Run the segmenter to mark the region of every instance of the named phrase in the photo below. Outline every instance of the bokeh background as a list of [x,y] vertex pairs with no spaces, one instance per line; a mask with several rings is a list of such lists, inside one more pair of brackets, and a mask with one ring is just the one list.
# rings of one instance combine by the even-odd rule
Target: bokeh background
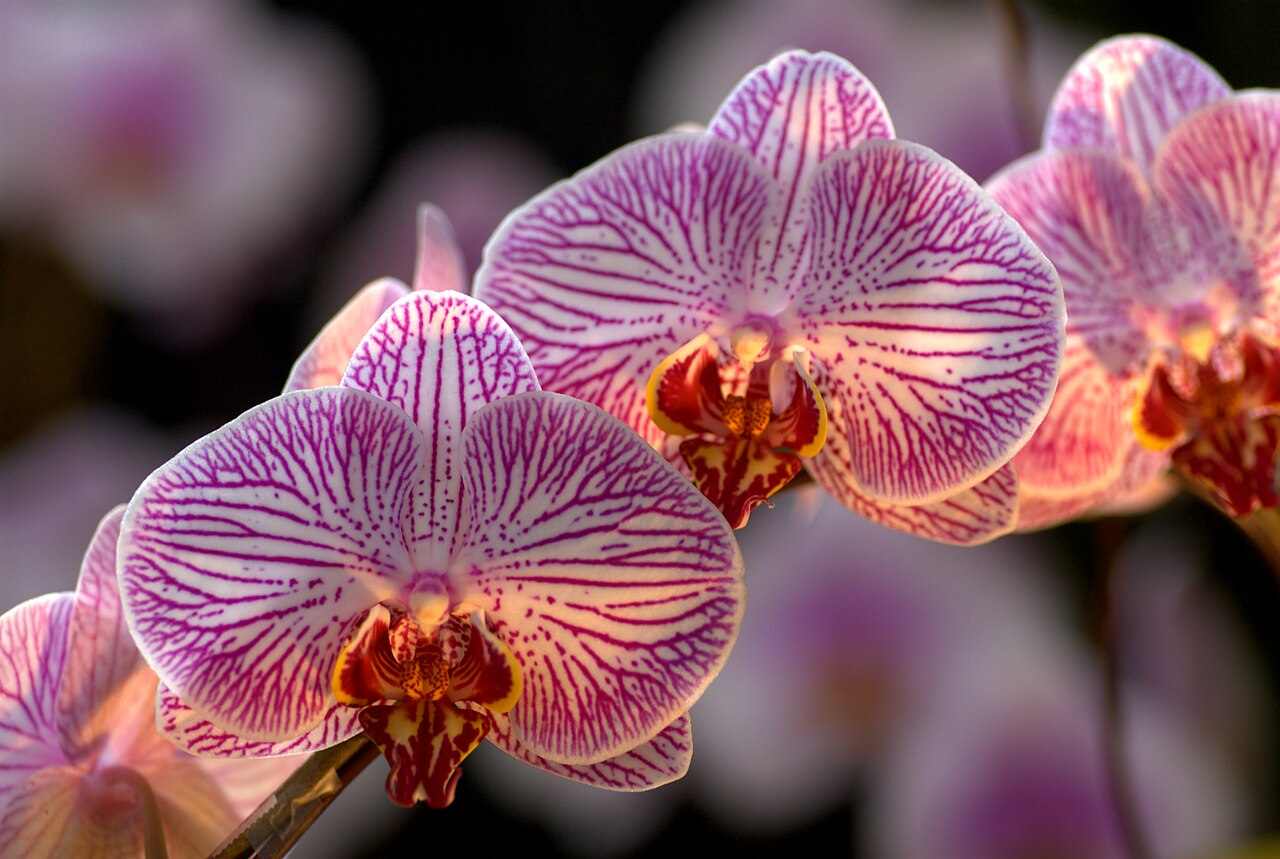
[[[706,0],[382,3],[119,0],[0,0],[0,610],[44,591],[72,589],[82,552],[99,518],[182,446],[278,392],[297,353],[347,297],[375,276],[411,277],[416,203],[429,199],[451,216],[470,267],[507,210],[634,138],[686,121],[705,122],[737,79],[784,47],[834,50],[858,65],[881,90],[901,137],[930,145],[982,180],[1035,145],[1045,103],[1072,60],[1101,37],[1123,32],[1156,32],[1199,54],[1237,88],[1280,87],[1280,4],[1259,0],[1195,4],[1060,0],[1015,4],[929,0]],[[376,762],[296,849],[298,857],[414,856],[457,848],[579,856],[805,855],[908,859],[1123,856],[1121,825],[1105,766],[1102,647],[1105,617],[1116,620],[1128,779],[1136,820],[1160,857],[1217,857],[1280,832],[1277,750],[1280,678],[1280,582],[1230,523],[1184,495],[1140,516],[1115,516],[965,551],[930,545],[868,525],[800,489],[754,517],[743,539],[752,598],[740,643],[726,671],[693,711],[697,754],[687,780],[644,795],[609,795],[543,776],[481,749],[468,764],[453,808],[403,811],[381,797],[383,763]],[[1104,603],[1104,570],[1115,570],[1112,601]]]

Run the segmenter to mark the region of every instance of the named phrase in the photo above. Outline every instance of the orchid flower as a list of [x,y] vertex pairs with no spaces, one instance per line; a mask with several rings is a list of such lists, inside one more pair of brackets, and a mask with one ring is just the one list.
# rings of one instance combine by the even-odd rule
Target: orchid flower
[[1103,42],[1081,57],[1062,82],[1048,114],[1042,150],[1016,163],[991,180],[989,191],[1027,230],[1054,263],[1063,281],[1070,321],[1059,393],[1044,423],[1015,460],[1024,493],[1023,526],[1048,526],[1111,499],[1138,491],[1171,463],[1202,486],[1228,512],[1237,516],[1280,502],[1273,478],[1280,424],[1280,332],[1277,328],[1280,249],[1280,94],[1268,90],[1235,94],[1201,59],[1157,37],[1128,35]]
[[[360,341],[338,386],[296,389],[262,405],[189,447],[145,481],[129,506],[121,539],[122,591],[133,634],[166,687],[159,717],[178,742],[207,754],[252,755],[326,747],[365,729],[390,762],[387,791],[398,804],[451,802],[463,760],[485,737],[513,756],[566,777],[616,789],[643,789],[683,775],[691,750],[687,709],[719,670],[736,634],[743,607],[742,561],[731,531],[715,509],[629,429],[593,406],[539,390],[533,369],[511,330],[486,306],[458,292],[417,291],[394,302]],[[201,733],[183,727],[194,716],[217,726]]]
[[869,81],[836,55],[788,52],[748,75],[729,96],[705,132],[662,134],[631,144],[545,192],[512,214],[489,243],[475,292],[507,318],[528,351],[544,386],[603,406],[685,467],[736,528],[744,525],[750,511],[804,468],[841,503],[879,522],[942,540],[977,543],[1014,527],[1017,482],[1004,466],[1042,418],[1055,385],[1063,327],[1062,293],[1052,268],[1019,227],[955,166],[926,148],[895,139],[887,111]]
[[116,543],[124,510],[121,506],[104,518],[88,550],[75,592],[50,594],[27,601],[0,616],[0,826],[0,854],[31,859],[68,856],[131,859],[140,856],[205,857],[297,766],[297,758],[245,762],[197,758],[175,748],[157,731],[155,717],[157,678],[141,658],[125,625],[116,578]]

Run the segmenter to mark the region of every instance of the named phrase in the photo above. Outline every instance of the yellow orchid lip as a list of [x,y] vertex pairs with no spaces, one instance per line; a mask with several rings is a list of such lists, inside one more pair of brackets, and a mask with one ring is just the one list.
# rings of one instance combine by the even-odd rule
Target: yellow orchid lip
[[[662,431],[672,435],[693,435],[701,430],[684,425],[672,417],[663,403],[676,399],[681,400],[697,387],[697,378],[707,360],[714,361],[719,351],[709,334],[703,333],[687,343],[659,363],[650,375],[646,388],[646,406],[651,419]],[[673,375],[678,371],[682,372],[679,378]]]

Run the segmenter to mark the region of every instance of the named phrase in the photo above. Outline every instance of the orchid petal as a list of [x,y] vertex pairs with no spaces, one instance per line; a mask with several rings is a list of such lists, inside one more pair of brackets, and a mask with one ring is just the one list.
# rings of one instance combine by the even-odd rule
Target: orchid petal
[[155,719],[156,729],[166,740],[186,752],[200,757],[254,758],[302,754],[333,746],[362,731],[357,717],[358,708],[334,704],[328,708],[317,725],[307,732],[280,742],[271,742],[248,740],[199,717],[196,712],[161,683],[156,696]]
[[417,214],[418,238],[413,285],[413,290],[448,291],[467,292],[467,269],[452,226],[443,211],[434,205],[424,203],[419,206]]
[[382,314],[397,300],[408,293],[408,287],[394,278],[384,278],[369,284],[347,303],[329,322],[295,362],[284,388],[284,392],[336,385],[340,383],[347,364],[360,341]]
[[120,506],[109,513],[99,525],[85,555],[69,624],[66,662],[57,697],[59,740],[69,761],[83,761],[95,745],[120,729],[118,709],[122,696],[134,692],[131,677],[147,669],[129,633],[121,607],[116,577],[116,548],[125,507]]
[[677,719],[644,744],[614,757],[594,764],[574,765],[559,763],[534,754],[517,739],[508,718],[494,715],[488,739],[508,754],[521,761],[559,776],[601,788],[620,791],[640,791],[663,785],[683,777],[688,769],[692,753],[692,735],[688,714],[681,714]]
[[769,445],[757,439],[728,436],[723,441],[691,438],[681,444],[680,450],[700,492],[720,510],[732,528],[739,529],[746,526],[750,512],[792,480],[803,469],[800,459],[792,454],[773,450]]
[[[214,854],[221,843],[234,832],[244,817],[224,793],[223,785],[208,769],[203,761],[193,759],[169,763],[165,768],[146,774],[162,819],[170,859],[200,859]],[[267,792],[288,776],[282,771],[274,785],[259,778],[264,770],[280,769],[280,763],[273,761],[235,761],[236,767],[252,769],[256,777],[256,792],[260,801]]]
[[[23,603],[0,616],[0,810],[10,805],[22,791],[21,785],[37,771],[67,762],[59,746],[56,732],[58,687],[61,681],[67,656],[67,635],[74,603],[73,594],[49,594]],[[8,843],[14,835],[7,813],[0,820],[0,843]]]
[[776,223],[761,235],[753,281],[753,311],[771,314],[782,306],[803,270],[805,259],[807,209],[804,192],[816,167],[832,153],[853,149],[865,140],[893,138],[893,128],[886,108],[872,84],[854,67],[835,54],[792,51],[779,56],[747,75],[727,98],[708,127],[708,132],[743,147],[772,175]]
[[495,399],[538,389],[538,381],[520,342],[500,317],[479,301],[457,292],[414,292],[399,301],[378,320],[353,355],[342,385],[366,391],[402,408],[421,430],[427,444],[409,506],[404,511],[403,531],[416,570],[438,573],[445,569],[460,536],[460,434],[474,412]]
[[1051,260],[1060,278],[1069,310],[1068,331],[1086,339],[1092,352],[1115,373],[1140,371],[1145,365],[1148,338],[1132,321],[1132,306],[1151,297],[1145,280],[1142,253],[1150,193],[1147,183],[1131,162],[1105,150],[1040,153],[1017,162],[987,183],[987,190]]
[[646,403],[650,417],[662,431],[672,435],[690,435],[701,431],[721,435],[729,432],[720,419],[724,408],[719,365],[719,351],[713,339],[704,332],[661,361],[650,376],[646,389]]
[[1062,82],[1049,108],[1044,138],[1046,149],[1105,148],[1132,159],[1145,169],[1150,163],[1163,138],[1183,117],[1198,108],[1229,95],[1231,90],[1215,71],[1196,56],[1160,38],[1149,36],[1126,36],[1103,41],[1079,59]]
[[360,720],[370,738],[379,746],[391,767],[385,784],[390,798],[399,805],[409,807],[421,800],[433,808],[442,808],[451,804],[460,774],[460,764],[482,741],[488,729],[488,718],[485,714],[438,702],[409,699],[392,704],[367,707],[360,711]]
[[143,821],[140,797],[125,784],[111,793],[110,807],[97,813],[83,806],[93,798],[81,796],[86,787],[86,774],[78,768],[68,766],[56,767],[51,766],[29,776],[0,807],[0,835],[4,856],[26,859],[59,859],[63,857],[95,857],[110,858],[143,856]]
[[1280,448],[1280,415],[1270,414],[1250,419],[1220,420],[1204,426],[1172,454],[1172,462],[1181,471],[1201,483],[1210,493],[1219,506],[1233,517],[1245,516],[1260,508],[1280,506],[1276,477],[1277,453]]
[[646,139],[619,151],[537,197],[509,217],[486,248],[486,259],[476,280],[476,295],[491,304],[518,332],[545,388],[600,405],[655,444],[663,435],[646,410],[645,391],[650,375],[664,358],[744,306],[750,287],[746,279],[770,195],[771,180],[741,148],[711,136],[676,134]]
[[[828,428],[826,406],[807,367],[808,357],[804,350],[793,349],[788,362],[777,362],[771,370],[770,390],[774,393],[774,408],[776,413],[763,437],[776,448],[785,448],[800,457],[809,458],[815,456],[825,445]],[[778,407],[777,391],[784,391],[789,385],[790,393],[782,407]]]
[[1077,493],[1114,484],[1121,477],[1133,439],[1133,426],[1130,419],[1141,377],[1112,375],[1079,338],[1069,337],[1056,393],[1046,418],[1028,442],[1013,459],[1020,482],[1025,487],[1048,493]]
[[453,671],[448,696],[452,701],[466,701],[497,713],[507,713],[514,707],[521,694],[523,686],[519,662],[509,646],[495,633],[489,630],[481,612],[475,612],[470,620],[471,627],[466,649]]
[[[1168,136],[1153,165],[1153,181],[1164,196],[1187,219],[1189,231],[1208,254],[1218,251],[1216,274],[1228,281],[1237,300],[1244,304],[1245,315],[1258,315],[1274,320],[1280,312],[1280,94],[1255,91],[1224,100],[1187,118]],[[1242,252],[1239,257],[1230,254],[1232,248]]]
[[522,665],[524,691],[509,717],[517,738],[533,754],[566,764],[594,763],[615,756],[647,741],[689,707],[719,670],[736,635],[744,605],[741,556],[726,521],[689,483],[636,435],[596,407],[558,395],[539,392],[500,400],[475,416],[465,435],[465,485],[471,502],[469,535],[450,571],[450,585],[461,601],[481,608]]
[[384,605],[374,605],[352,623],[352,629],[339,651],[332,672],[332,687],[335,700],[342,706],[365,706],[384,699],[395,700],[406,697],[401,684],[402,670],[400,662],[393,653],[388,634],[391,624],[390,612]]
[[121,592],[132,631],[140,649],[168,687],[201,714],[247,739],[284,740],[309,730],[321,720],[332,701],[330,673],[346,622],[368,606],[395,595],[412,574],[399,525],[422,455],[421,435],[398,408],[360,391],[326,388],[289,393],[254,409],[183,451],[144,482],[126,512],[120,547]]
[[797,331],[828,375],[821,389],[829,417],[828,447],[836,435],[846,436],[840,450],[858,492],[883,502],[921,504],[944,499],[992,474],[1024,443],[1046,412],[1058,373],[1064,318],[1061,290],[1052,267],[1023,231],[974,182],[934,152],[902,141],[867,141],[856,152],[832,155],[814,175],[810,198],[815,236],[814,262],[802,296],[781,320],[784,328]]
[[1114,503],[1122,503],[1129,499],[1140,500],[1140,495],[1152,490],[1151,484],[1167,469],[1169,453],[1156,453],[1144,448],[1130,431],[1126,433],[1122,467],[1116,481],[1081,490],[1044,492],[1032,485],[1019,486],[1017,530],[1021,532],[1047,528],[1093,513],[1100,513]]

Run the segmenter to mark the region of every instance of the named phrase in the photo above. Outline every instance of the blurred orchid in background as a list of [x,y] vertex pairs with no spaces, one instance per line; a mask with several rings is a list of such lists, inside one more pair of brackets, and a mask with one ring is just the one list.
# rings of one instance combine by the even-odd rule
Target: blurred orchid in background
[[142,856],[205,857],[301,762],[295,758],[243,762],[193,757],[175,748],[156,731],[155,708],[157,677],[142,660],[125,625],[116,580],[116,543],[124,507],[119,507],[103,520],[88,550],[75,592],[50,594],[25,602],[0,616],[0,840],[0,853],[32,859],[73,856],[127,859]]
[[991,194],[1022,224],[1054,263],[1062,277],[1070,320],[1062,380],[1048,418],[1015,460],[1024,493],[1022,527],[1041,527],[1064,520],[1103,502],[1140,490],[1171,462],[1234,517],[1278,503],[1274,475],[1280,432],[1280,347],[1276,293],[1280,285],[1280,178],[1280,94],[1266,90],[1234,94],[1214,71],[1195,56],[1155,36],[1125,36],[1103,42],[1081,58],[1063,81],[1047,116],[1043,150],[1016,163],[990,181]]
[[[492,311],[461,293],[418,291],[397,301],[358,344],[339,386],[292,390],[193,445],[150,477],[131,503],[121,539],[123,591],[134,634],[169,690],[195,713],[245,741],[294,742],[293,750],[330,745],[364,728],[391,763],[387,791],[397,803],[451,803],[461,762],[485,736],[511,755],[560,775],[615,789],[640,790],[682,775],[692,752],[686,711],[718,671],[737,632],[742,609],[741,557],[720,515],[638,437],[596,408],[541,391],[515,336]],[[187,737],[188,745],[214,753],[241,753],[234,739]]]
[[360,166],[367,112],[364,74],[354,54],[335,34],[297,19],[278,18],[254,2],[170,3],[149,0],[55,3],[9,0],[0,41],[0,226],[56,244],[111,301],[162,324],[152,334],[179,340],[205,336],[259,286],[264,266],[320,225],[351,188]]
[[915,144],[894,140],[888,113],[868,80],[838,56],[795,51],[751,72],[729,96],[705,133],[673,133],[639,141],[549,190],[512,214],[487,247],[475,292],[511,321],[546,387],[600,404],[688,469],[734,526],[805,467],[832,496],[871,519],[940,540],[979,543],[1014,527],[1017,481],[1003,466],[1041,420],[1056,382],[1063,323],[1061,291],[1051,267],[1022,231],[973,182],[945,159]]

